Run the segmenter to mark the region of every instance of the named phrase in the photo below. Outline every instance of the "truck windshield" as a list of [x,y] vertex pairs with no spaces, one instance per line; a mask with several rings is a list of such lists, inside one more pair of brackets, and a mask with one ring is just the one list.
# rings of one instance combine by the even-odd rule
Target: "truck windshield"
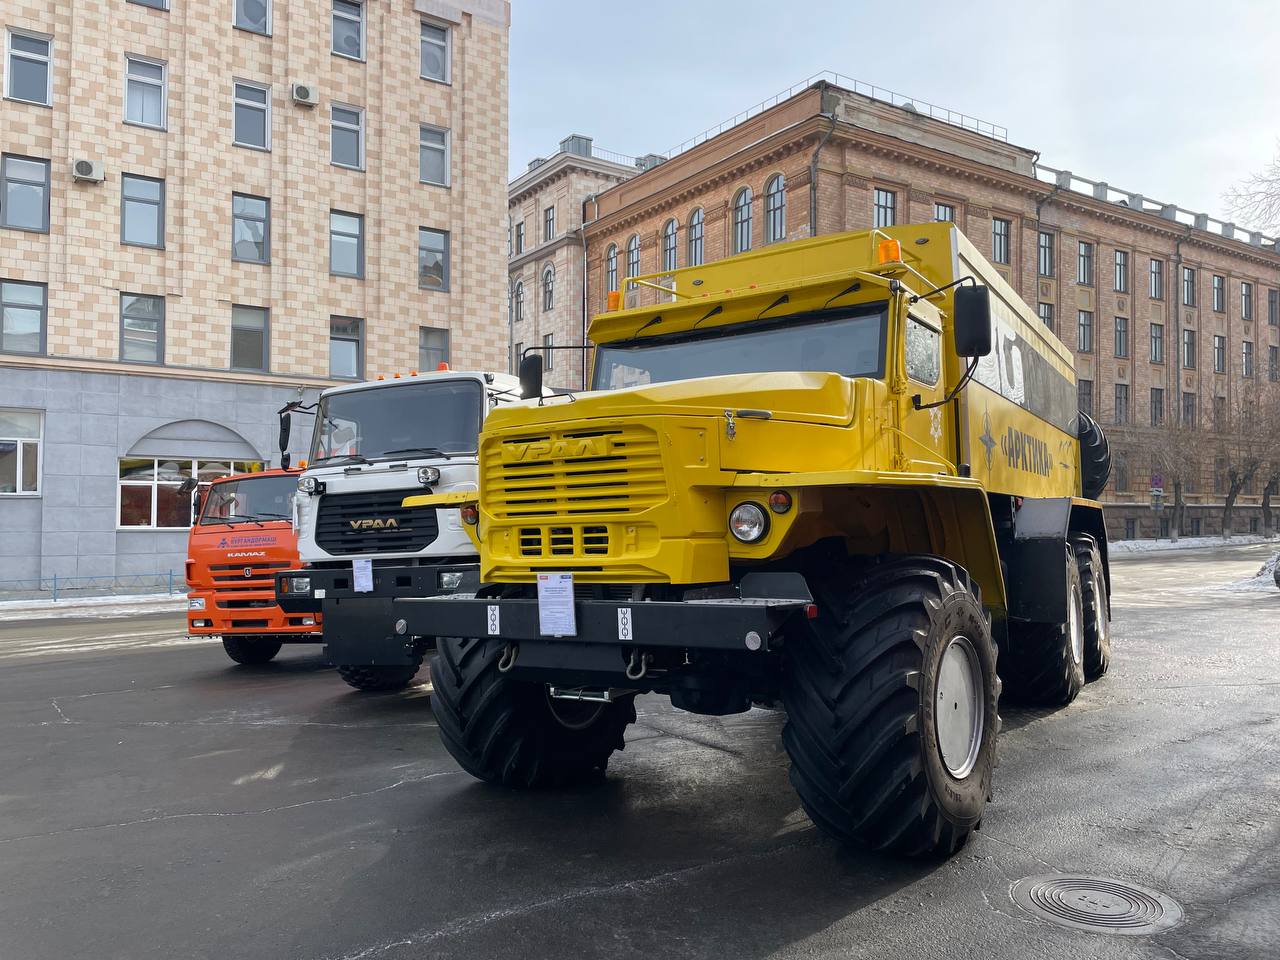
[[343,459],[359,462],[396,457],[436,457],[475,453],[482,415],[483,389],[477,380],[440,380],[427,382],[394,383],[375,388],[337,393],[320,399],[311,453],[311,464]]
[[291,500],[297,488],[297,477],[289,475],[272,475],[231,480],[213,484],[209,487],[199,519],[199,525],[227,524],[252,521],[291,520]]
[[751,323],[601,345],[595,363],[594,389],[603,390],[719,375],[776,371],[817,371],[838,373],[848,377],[883,376],[886,309],[884,303],[783,318],[769,323]]

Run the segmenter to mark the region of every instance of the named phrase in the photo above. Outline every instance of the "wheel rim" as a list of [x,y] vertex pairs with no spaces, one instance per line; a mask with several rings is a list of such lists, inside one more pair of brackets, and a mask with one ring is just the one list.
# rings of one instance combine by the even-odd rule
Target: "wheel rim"
[[971,773],[977,761],[982,741],[985,721],[982,672],[976,652],[971,642],[962,635],[951,639],[940,660],[936,680],[937,699],[935,717],[936,738],[940,756],[949,774],[956,779],[963,779]]
[[1078,586],[1072,596],[1068,616],[1068,628],[1070,637],[1071,651],[1074,662],[1078,665],[1083,661],[1084,640],[1082,599]]
[[563,700],[551,697],[549,689],[546,694],[549,711],[558,723],[569,730],[582,730],[591,726],[602,714],[607,704],[593,701]]

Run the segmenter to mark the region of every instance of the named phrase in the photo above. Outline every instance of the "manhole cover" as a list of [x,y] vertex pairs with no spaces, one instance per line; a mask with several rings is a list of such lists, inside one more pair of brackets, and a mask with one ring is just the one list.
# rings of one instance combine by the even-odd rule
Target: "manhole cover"
[[1045,875],[1025,878],[1014,884],[1010,893],[1017,904],[1031,914],[1067,927],[1095,932],[1128,935],[1151,935],[1176,925],[1182,918],[1181,908],[1167,896],[1134,884],[1100,877]]

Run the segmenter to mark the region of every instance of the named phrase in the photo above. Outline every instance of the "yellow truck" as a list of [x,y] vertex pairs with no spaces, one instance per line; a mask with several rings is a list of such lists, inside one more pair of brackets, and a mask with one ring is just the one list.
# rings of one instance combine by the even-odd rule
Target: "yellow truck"
[[[818,826],[841,839],[908,855],[950,855],[978,828],[991,790],[1001,690],[1026,702],[1065,705],[1109,660],[1109,574],[1100,493],[1110,464],[1104,436],[1077,408],[1072,356],[952,224],[938,223],[817,237],[661,275],[630,278],[589,328],[595,351],[592,391],[513,404],[490,414],[481,433],[479,493],[409,496],[405,507],[458,506],[480,549],[482,589],[474,596],[396,600],[397,631],[438,637],[432,705],[444,744],[464,769],[482,780],[520,787],[552,785],[602,773],[635,716],[637,693],[665,694],[676,708],[713,716],[781,705],[793,787]],[[529,356],[520,366],[523,395],[541,398],[541,357]]]

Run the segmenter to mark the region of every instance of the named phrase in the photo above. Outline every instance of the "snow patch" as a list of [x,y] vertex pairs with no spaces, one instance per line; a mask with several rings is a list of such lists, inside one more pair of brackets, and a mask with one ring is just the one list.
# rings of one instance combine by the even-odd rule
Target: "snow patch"
[[1280,552],[1273,555],[1265,561],[1254,576],[1223,586],[1224,590],[1254,592],[1273,592],[1277,591],[1276,572],[1277,564],[1280,563]]
[[1176,542],[1166,539],[1148,539],[1111,541],[1108,545],[1108,553],[1141,553],[1173,550],[1198,549],[1256,544],[1274,542],[1276,538],[1257,534],[1232,536],[1229,540],[1218,536],[1182,537]]
[[148,594],[76,598],[56,601],[46,599],[30,600],[0,601],[0,621],[92,616],[96,618],[113,618],[128,617],[148,613],[186,611],[188,603],[185,595]]

